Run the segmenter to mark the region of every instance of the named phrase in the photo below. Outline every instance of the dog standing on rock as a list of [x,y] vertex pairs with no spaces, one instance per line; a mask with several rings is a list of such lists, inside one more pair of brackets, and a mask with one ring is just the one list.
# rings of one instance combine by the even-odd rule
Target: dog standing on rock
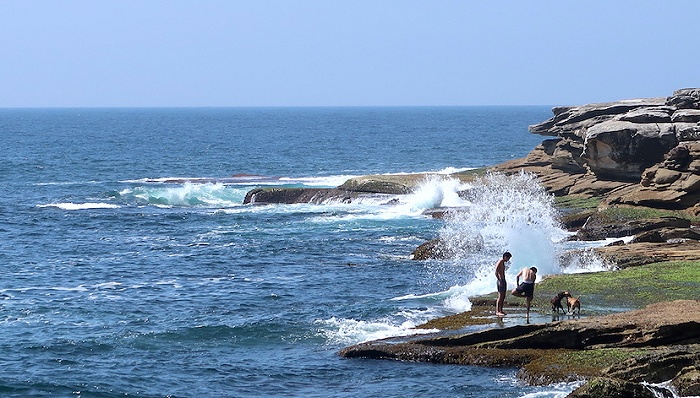
[[575,298],[569,294],[567,297],[567,308],[569,313],[573,315],[575,310],[577,310],[577,314],[580,315],[581,308],[580,305],[580,296],[577,298]]
[[557,313],[558,314],[560,309],[562,313],[566,313],[565,312],[561,303],[562,299],[570,297],[570,295],[566,292],[560,292],[551,299],[552,311]]

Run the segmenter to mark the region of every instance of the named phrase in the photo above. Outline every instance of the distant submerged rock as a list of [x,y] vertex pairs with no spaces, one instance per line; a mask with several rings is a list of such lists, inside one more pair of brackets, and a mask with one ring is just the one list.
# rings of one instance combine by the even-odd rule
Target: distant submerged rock
[[691,209],[694,214],[700,214],[700,107],[700,88],[690,88],[675,91],[671,97],[628,100],[568,107],[554,107],[553,118],[528,128],[532,133],[555,137],[546,140],[525,158],[513,160],[496,166],[496,170],[507,172],[523,170],[534,172],[549,191],[559,195],[605,196],[609,204],[628,204],[670,209]]

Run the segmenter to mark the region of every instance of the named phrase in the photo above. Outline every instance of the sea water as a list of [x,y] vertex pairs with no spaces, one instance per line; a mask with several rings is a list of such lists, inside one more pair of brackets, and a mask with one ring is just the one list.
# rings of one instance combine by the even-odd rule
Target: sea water
[[[428,320],[470,309],[469,295],[493,292],[492,267],[504,250],[514,254],[508,269],[509,284],[520,267],[536,265],[545,275],[601,266],[593,261],[582,261],[566,270],[556,259],[566,249],[551,198],[527,173],[508,177],[491,173],[467,185],[449,177],[452,172],[491,165],[524,156],[543,139],[527,132],[527,126],[551,117],[550,107],[444,107],[430,108],[43,109],[0,109],[0,179],[3,188],[0,197],[0,397],[330,397],[563,397],[574,388],[573,383],[531,388],[516,378],[517,369],[349,359],[336,355],[342,347],[369,340],[417,333],[412,327]],[[351,203],[272,205],[242,205],[246,192],[259,187],[334,187],[359,174],[432,173],[414,193],[399,197],[376,195]],[[446,260],[412,261],[409,254],[419,245],[438,236],[450,244],[454,255]],[[426,209],[453,205],[470,210],[438,221],[422,214]],[[513,314],[505,323],[522,324],[522,318]]]

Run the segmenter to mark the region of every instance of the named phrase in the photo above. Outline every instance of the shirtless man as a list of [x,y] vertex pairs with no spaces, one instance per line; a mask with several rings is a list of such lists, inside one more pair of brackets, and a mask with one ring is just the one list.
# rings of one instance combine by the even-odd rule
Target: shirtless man
[[498,297],[496,301],[496,316],[502,316],[507,315],[503,312],[503,308],[507,287],[506,278],[505,273],[506,267],[505,263],[509,261],[512,257],[511,253],[505,252],[502,257],[496,264],[495,270],[495,274],[497,281],[497,287]]
[[[524,268],[517,274],[516,279],[516,283],[517,287],[511,292],[514,296],[521,297],[526,297],[526,316],[529,320],[529,315],[531,303],[534,293],[534,289],[536,277],[537,269],[536,267],[531,267],[529,268]],[[520,280],[521,276],[523,278],[523,282],[521,284]]]

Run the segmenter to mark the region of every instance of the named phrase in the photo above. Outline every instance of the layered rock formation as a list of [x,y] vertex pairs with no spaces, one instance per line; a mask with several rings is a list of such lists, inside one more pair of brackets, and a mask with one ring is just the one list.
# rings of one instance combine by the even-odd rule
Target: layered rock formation
[[[700,393],[697,375],[700,370],[700,313],[696,309],[700,302],[696,300],[680,300],[671,302],[653,304],[643,309],[598,317],[484,330],[479,332],[432,337],[414,337],[406,339],[389,339],[359,344],[342,350],[339,355],[350,358],[370,358],[490,366],[521,366],[519,377],[533,384],[547,384],[557,381],[568,381],[591,378],[589,384],[570,396],[575,397],[630,396],[651,396],[655,395],[623,395],[634,390],[645,391],[637,382],[659,383],[672,379],[685,396]],[[621,391],[621,395],[606,395],[606,391]]]
[[556,195],[607,196],[607,203],[638,205],[670,209],[689,209],[695,214],[700,214],[700,209],[697,205],[700,200],[700,89],[685,89],[674,92],[671,97],[633,100],[568,107],[557,107],[553,109],[554,116],[545,122],[528,127],[532,133],[556,137],[544,141],[524,159],[518,159],[496,166],[496,170],[507,172],[524,170],[536,173],[545,187]]

